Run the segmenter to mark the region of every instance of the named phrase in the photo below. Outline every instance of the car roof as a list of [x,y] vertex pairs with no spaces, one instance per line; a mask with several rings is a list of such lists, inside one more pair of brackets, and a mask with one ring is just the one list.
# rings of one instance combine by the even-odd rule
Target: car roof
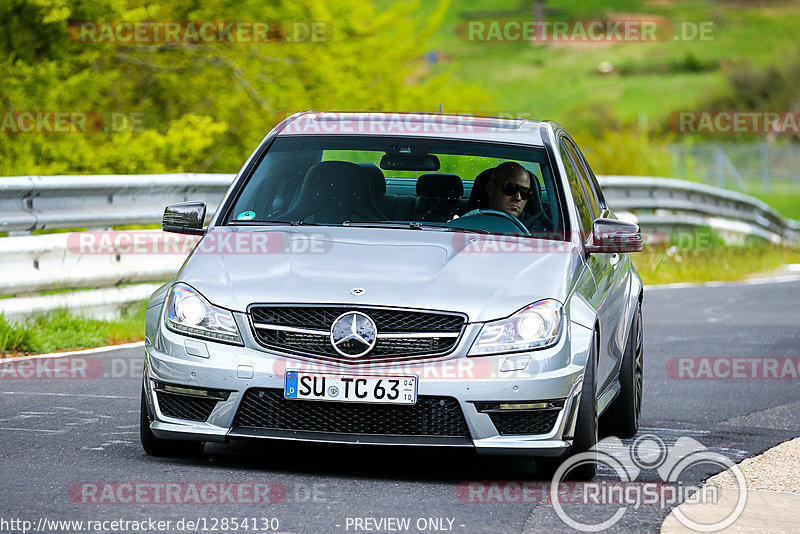
[[552,130],[556,125],[550,122],[506,117],[490,117],[473,115],[391,112],[355,112],[307,111],[293,115],[287,120],[278,135],[282,137],[302,135],[356,135],[434,138],[457,140],[484,141],[539,146],[544,146],[542,135],[543,127]]

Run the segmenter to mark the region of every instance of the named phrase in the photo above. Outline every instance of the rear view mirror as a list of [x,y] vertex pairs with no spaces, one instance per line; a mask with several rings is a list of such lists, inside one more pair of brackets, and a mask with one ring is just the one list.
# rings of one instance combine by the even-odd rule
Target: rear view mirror
[[201,235],[205,233],[203,227],[206,211],[206,204],[202,201],[188,201],[167,206],[163,215],[162,222],[162,227],[163,231],[195,235]]
[[643,248],[643,239],[638,225],[614,219],[600,218],[594,220],[592,234],[590,242],[586,247],[587,253],[619,253],[640,252]]
[[440,169],[440,163],[438,157],[434,155],[386,154],[381,159],[380,164],[380,168],[384,170],[409,171],[435,171]]

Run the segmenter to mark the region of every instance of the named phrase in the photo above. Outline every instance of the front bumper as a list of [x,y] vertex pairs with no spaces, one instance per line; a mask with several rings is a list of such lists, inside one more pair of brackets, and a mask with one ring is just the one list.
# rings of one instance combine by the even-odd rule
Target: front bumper
[[[477,334],[479,328],[468,326],[457,348],[450,355],[434,359],[357,366],[322,363],[313,359],[270,352],[256,346],[247,328],[240,328],[246,346],[239,347],[189,338],[161,328],[145,347],[145,390],[153,419],[151,430],[159,438],[224,442],[234,438],[253,438],[354,444],[471,447],[479,453],[542,456],[558,456],[570,449],[585,366],[592,331],[576,323],[567,323],[567,327],[558,344],[551,348],[532,352],[467,358],[466,352]],[[418,397],[449,397],[456,400],[466,422],[468,435],[462,437],[338,432],[244,427],[235,425],[237,412],[248,388],[283,390],[285,370],[293,368],[313,372],[391,376],[418,375]],[[533,403],[551,401],[561,406],[549,432],[534,434],[500,433],[489,412],[480,408],[486,403]],[[225,392],[226,400],[217,401],[204,421],[166,416],[153,387],[169,384],[186,388]],[[286,401],[295,403],[321,401]]]

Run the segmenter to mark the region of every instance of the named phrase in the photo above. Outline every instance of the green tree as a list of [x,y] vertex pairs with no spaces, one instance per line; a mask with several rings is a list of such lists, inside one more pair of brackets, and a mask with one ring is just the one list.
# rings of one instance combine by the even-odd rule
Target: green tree
[[[55,110],[92,111],[107,117],[112,112],[140,121],[113,133],[68,134],[48,133],[0,133],[0,175],[81,173],[210,172],[235,172],[253,148],[278,120],[290,113],[303,109],[433,111],[443,101],[452,109],[481,109],[489,97],[479,88],[454,82],[448,73],[433,76],[424,72],[424,43],[439,27],[450,2],[441,1],[431,17],[421,20],[414,17],[416,3],[398,3],[381,12],[362,0],[343,0],[333,3],[316,0],[279,1],[173,0],[155,5],[141,0],[11,0],[0,9],[0,111]],[[319,24],[324,28],[324,40],[257,43],[96,43],[80,41],[74,27],[81,21],[273,21],[289,32]]]

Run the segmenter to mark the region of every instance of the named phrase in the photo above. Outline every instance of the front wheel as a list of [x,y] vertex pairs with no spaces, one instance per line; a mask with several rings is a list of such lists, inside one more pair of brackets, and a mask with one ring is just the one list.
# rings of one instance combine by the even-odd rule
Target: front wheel
[[563,461],[574,455],[587,453],[592,456],[571,469],[566,473],[565,478],[571,480],[592,480],[596,475],[597,470],[596,453],[596,446],[598,442],[598,421],[596,391],[597,344],[595,339],[593,339],[588,357],[583,381],[583,385],[578,405],[578,416],[572,445],[566,456],[553,459],[537,459],[537,469],[540,476],[551,477]]
[[201,454],[203,450],[203,442],[176,440],[159,438],[154,434],[150,428],[151,421],[148,412],[146,398],[146,394],[143,386],[141,394],[140,417],[140,438],[143,449],[148,455],[160,457],[183,457],[196,456]]
[[641,305],[638,305],[635,312],[631,329],[623,356],[619,376],[621,387],[619,395],[603,415],[603,426],[608,432],[621,438],[630,438],[635,436],[638,431],[640,422],[642,401],[643,367],[643,331]]

